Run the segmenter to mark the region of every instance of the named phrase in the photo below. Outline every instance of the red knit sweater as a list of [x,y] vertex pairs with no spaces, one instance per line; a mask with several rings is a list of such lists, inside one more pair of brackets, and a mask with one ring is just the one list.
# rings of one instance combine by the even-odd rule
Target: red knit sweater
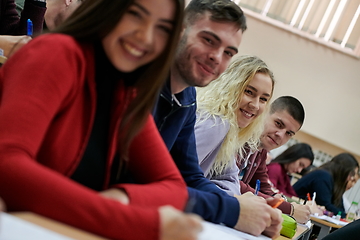
[[[9,211],[31,211],[112,239],[159,239],[159,223],[158,206],[169,204],[182,210],[187,197],[186,187],[158,132],[151,116],[144,127],[132,142],[129,152],[129,169],[142,184],[120,184],[130,197],[130,205],[124,205],[114,200],[104,198],[96,192],[73,181],[69,178],[79,164],[88,141],[95,113],[96,97],[95,88],[93,46],[81,45],[68,36],[55,34],[38,37],[25,46],[6,62],[0,70],[0,185],[0,195],[5,201]],[[117,118],[124,107],[126,91],[132,91],[119,84],[113,110],[113,120],[110,128],[115,129],[118,124]],[[115,153],[117,133],[114,129],[109,150],[111,154],[107,160],[107,170],[105,174],[108,182],[111,163]]]

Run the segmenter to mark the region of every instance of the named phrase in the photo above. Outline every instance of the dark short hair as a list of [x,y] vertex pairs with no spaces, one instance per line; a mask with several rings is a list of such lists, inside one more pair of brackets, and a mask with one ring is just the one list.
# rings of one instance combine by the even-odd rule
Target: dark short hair
[[237,4],[230,0],[192,0],[187,6],[185,10],[185,24],[189,24],[192,25],[199,18],[207,12],[210,12],[211,15],[210,20],[217,22],[226,22],[235,23],[239,29],[243,32],[247,29],[246,20],[245,16],[242,10]]
[[273,101],[272,105],[271,103],[270,114],[284,110],[285,110],[302,126],[303,123],[305,118],[305,111],[300,101],[294,97],[290,96],[282,96]]

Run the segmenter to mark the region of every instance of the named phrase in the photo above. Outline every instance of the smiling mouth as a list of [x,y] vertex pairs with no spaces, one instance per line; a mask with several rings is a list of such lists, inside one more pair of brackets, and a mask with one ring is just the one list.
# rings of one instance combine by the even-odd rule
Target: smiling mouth
[[275,145],[279,145],[277,143],[274,139],[269,136],[268,137]]
[[207,66],[207,65],[200,63],[198,63],[201,68],[207,73],[210,75],[214,75],[215,73],[212,68]]
[[137,48],[133,47],[134,46],[125,42],[124,41],[122,45],[126,51],[135,57],[140,57],[144,55],[145,53],[145,51],[143,51]]
[[254,114],[248,112],[242,109],[239,110],[247,117],[250,118],[254,116]]

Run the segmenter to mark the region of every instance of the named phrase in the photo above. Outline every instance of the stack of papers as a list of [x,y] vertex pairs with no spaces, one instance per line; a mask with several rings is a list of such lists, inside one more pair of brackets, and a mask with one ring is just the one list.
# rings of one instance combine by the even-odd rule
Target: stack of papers
[[342,226],[344,226],[348,224],[348,222],[341,221],[331,217],[324,215],[320,216],[314,215],[310,215],[313,217],[320,219],[325,220],[332,223]]
[[0,212],[0,240],[25,240],[23,239],[30,240],[72,240],[67,237],[47,229],[19,218],[3,212]]
[[236,230],[222,225],[210,223],[211,222],[203,222],[203,230],[200,234],[198,240],[217,240],[221,239],[232,240],[271,240],[271,238],[261,235],[257,237],[246,233],[241,232]]

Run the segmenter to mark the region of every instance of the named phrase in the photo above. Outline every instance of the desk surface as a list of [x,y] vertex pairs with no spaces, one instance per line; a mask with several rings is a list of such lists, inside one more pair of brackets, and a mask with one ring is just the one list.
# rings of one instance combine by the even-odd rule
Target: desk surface
[[11,215],[18,217],[22,219],[30,222],[45,228],[61,234],[68,237],[79,240],[106,240],[106,239],[98,236],[73,227],[56,221],[33,213],[27,212],[20,212],[18,213],[11,213]]
[[[76,228],[56,221],[33,213],[27,212],[19,212],[17,213],[11,213],[11,215],[18,217],[21,219],[25,220],[45,228],[61,234],[68,237],[79,240],[107,240],[104,238],[85,231]],[[298,225],[296,233],[292,239],[294,240],[300,238],[309,230],[306,226]],[[281,236],[274,240],[289,240],[289,238]]]
[[343,226],[336,224],[332,223],[328,221],[314,217],[310,217],[311,221],[317,222],[329,227],[334,228],[340,228]]

